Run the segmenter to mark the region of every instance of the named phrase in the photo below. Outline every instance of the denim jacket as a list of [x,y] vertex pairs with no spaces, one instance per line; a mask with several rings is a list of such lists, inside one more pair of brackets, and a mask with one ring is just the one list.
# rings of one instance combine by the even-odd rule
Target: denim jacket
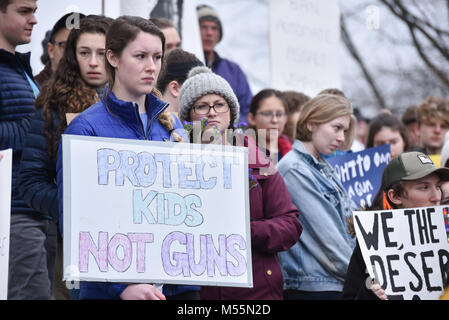
[[283,178],[292,198],[293,202],[302,214],[298,217],[303,228],[303,232],[298,242],[287,251],[279,253],[280,260],[284,278],[284,290],[319,291],[342,291],[349,262],[355,246],[355,238],[350,234],[347,220],[357,208],[356,204],[350,198],[335,174],[333,168],[323,159],[321,163],[309,153],[301,141],[295,140],[291,151],[284,156],[278,164],[278,170]]

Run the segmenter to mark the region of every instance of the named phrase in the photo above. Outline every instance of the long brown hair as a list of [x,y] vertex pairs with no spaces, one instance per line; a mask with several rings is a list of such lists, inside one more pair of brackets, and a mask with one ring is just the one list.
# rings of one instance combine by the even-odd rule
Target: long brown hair
[[[138,37],[139,32],[143,32],[151,34],[160,38],[162,45],[162,65],[164,64],[165,44],[165,37],[161,30],[152,22],[147,19],[135,16],[121,16],[112,23],[106,37],[106,51],[110,51],[119,57],[127,45]],[[164,128],[168,130],[172,135],[175,141],[180,142],[185,140],[173,131],[174,127],[174,120],[172,115],[169,112],[163,111],[158,119]],[[106,107],[109,110],[107,103],[109,94],[111,93],[115,83],[115,69],[106,58],[105,65],[108,81],[108,88],[104,99]],[[156,88],[153,88],[152,93],[159,98],[163,97]]]
[[[106,34],[112,19],[96,15],[90,15],[81,19],[79,28],[72,29],[66,42],[64,53],[53,76],[44,84],[38,97],[34,103],[38,109],[43,108],[43,117],[45,121],[44,132],[47,142],[47,151],[51,159],[55,162],[61,134],[67,129],[66,113],[80,113],[90,106],[97,102],[97,94],[94,88],[90,86],[82,79],[76,55],[76,48],[80,35],[84,33],[91,33]],[[59,127],[53,127],[53,117],[55,113],[59,121]]]

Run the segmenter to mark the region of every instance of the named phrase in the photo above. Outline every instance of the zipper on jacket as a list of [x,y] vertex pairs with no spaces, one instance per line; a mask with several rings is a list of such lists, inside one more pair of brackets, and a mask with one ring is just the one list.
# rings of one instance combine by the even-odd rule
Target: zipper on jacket
[[159,118],[158,117],[169,105],[167,102],[162,109],[150,120],[148,128],[147,133],[145,136],[146,140],[150,140],[148,138],[149,133],[151,132],[151,128],[154,120],[155,118]]
[[145,132],[141,118],[139,112],[139,107],[137,103],[133,102],[133,105],[137,119],[137,121],[138,121],[140,125],[140,129],[142,130],[142,135],[145,139],[146,137]]

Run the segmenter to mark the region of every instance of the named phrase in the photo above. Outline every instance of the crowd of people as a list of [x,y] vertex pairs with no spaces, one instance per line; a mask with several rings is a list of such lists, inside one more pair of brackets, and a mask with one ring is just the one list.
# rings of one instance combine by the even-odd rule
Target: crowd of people
[[[0,0],[0,150],[13,148],[13,158],[8,300],[42,299],[141,299],[150,300],[183,299],[187,300],[246,299],[301,300],[388,299],[384,291],[377,283],[366,284],[369,277],[352,226],[352,211],[361,209],[374,210],[435,206],[449,202],[449,142],[444,142],[449,126],[449,99],[431,95],[399,116],[385,109],[372,119],[365,118],[340,89],[327,88],[312,98],[299,91],[282,91],[269,87],[253,95],[244,73],[238,64],[218,55],[214,48],[223,36],[223,26],[217,12],[207,5],[197,7],[205,64],[194,55],[181,49],[181,40],[174,25],[168,19],[125,16],[114,19],[98,15],[66,14],[57,21],[45,41],[47,56],[44,70],[34,77],[30,65],[30,54],[17,53],[16,46],[30,42],[37,6],[37,0]],[[68,290],[62,280],[63,169],[61,139],[62,134],[184,143],[217,143],[248,147],[250,177],[255,181],[249,191],[253,288],[208,286],[135,284],[82,281],[79,289]],[[359,208],[349,195],[326,158],[356,151],[389,143],[392,159],[383,172],[381,187],[369,208]],[[210,138],[198,141],[184,125],[202,121],[201,134]],[[74,15],[81,21],[77,28],[69,29],[66,20]]]

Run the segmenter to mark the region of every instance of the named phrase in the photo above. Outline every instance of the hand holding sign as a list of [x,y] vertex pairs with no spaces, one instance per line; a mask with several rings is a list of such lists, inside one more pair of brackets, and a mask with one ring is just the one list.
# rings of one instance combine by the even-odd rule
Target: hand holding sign
[[167,300],[161,291],[160,291],[152,285],[148,284],[134,284],[132,285],[128,285],[126,289],[122,293],[119,297],[123,300]]
[[[354,226],[365,263],[371,278],[375,279],[390,299],[438,299],[442,292],[448,278],[449,266],[449,235],[448,208],[444,206],[429,207],[401,209],[386,211],[368,211],[354,212]],[[372,287],[373,292],[380,297],[381,293],[378,287]]]

